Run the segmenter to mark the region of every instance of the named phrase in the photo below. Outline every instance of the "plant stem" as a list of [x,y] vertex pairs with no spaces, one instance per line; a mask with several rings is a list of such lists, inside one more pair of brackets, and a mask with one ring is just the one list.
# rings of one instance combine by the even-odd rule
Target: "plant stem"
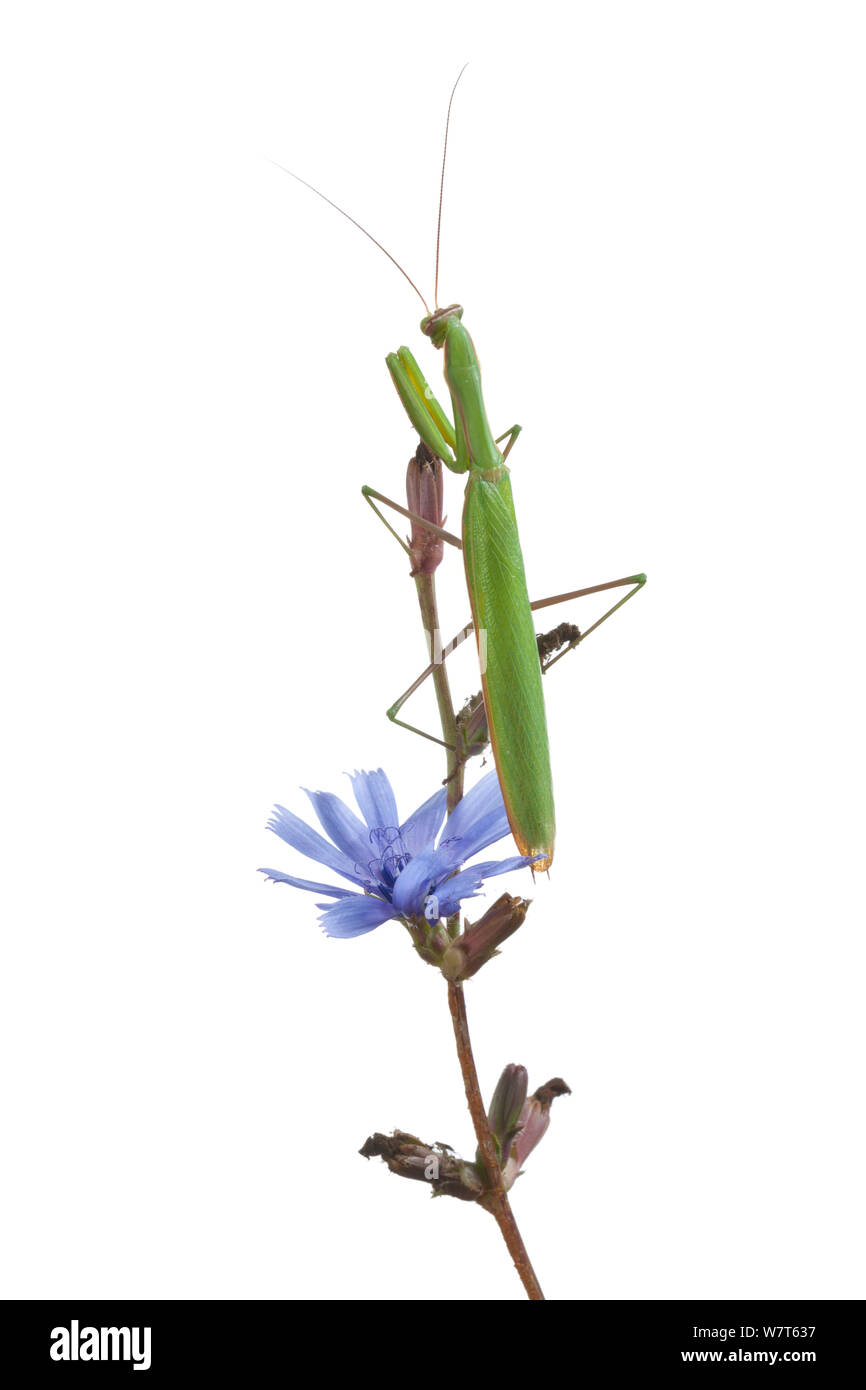
[[433,667],[432,676],[440,718],[443,738],[447,745],[447,809],[449,815],[463,795],[464,765],[457,753],[459,736],[447,672],[444,661],[436,661],[435,645],[439,639],[440,632],[434,575],[419,573],[414,576],[423,625],[428,640]]
[[[466,1097],[476,1135],[480,1157],[485,1170],[488,1189],[480,1203],[494,1216],[529,1299],[543,1302],[544,1296],[528,1255],[504,1188],[496,1146],[488,1121],[478,1081],[469,1032],[463,984],[448,982],[449,1004]],[[415,580],[422,620],[431,648],[431,659],[435,662],[432,673],[444,741],[447,746],[447,808],[449,815],[462,797],[464,764],[457,752],[459,736],[447,673],[443,661],[436,662],[434,647],[440,632],[434,574],[415,574]]]
[[467,1099],[489,1188],[481,1203],[495,1218],[530,1301],[544,1301],[544,1296],[528,1255],[503,1185],[498,1155],[488,1122],[479,1086],[470,1039],[463,984],[449,982],[448,995],[458,1055]]

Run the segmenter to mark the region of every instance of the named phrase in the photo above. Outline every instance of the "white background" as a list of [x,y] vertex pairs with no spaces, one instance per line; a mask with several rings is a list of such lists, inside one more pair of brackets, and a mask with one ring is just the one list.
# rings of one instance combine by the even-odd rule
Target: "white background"
[[[442,363],[417,332],[422,306],[377,250],[269,161],[292,165],[367,223],[429,292],[444,108],[460,64],[471,61],[455,101],[443,235],[442,302],[460,299],[482,360],[491,422],[525,427],[511,461],[529,583],[538,595],[646,569],[646,591],[557,670],[546,684],[558,806],[558,856],[522,930],[467,991],[480,1075],[487,1094],[506,1061],[525,1062],[533,1086],[559,1073],[573,1086],[514,1192],[515,1213],[550,1298],[862,1297],[862,628],[864,224],[863,7],[836,3],[374,4],[4,6],[0,84],[3,137],[3,613],[2,1294],[18,1297],[522,1298],[494,1224],[480,1211],[428,1196],[355,1153],[372,1129],[405,1128],[473,1153],[441,977],[419,962],[396,924],[349,943],[322,937],[312,897],[261,881],[260,863],[326,878],[262,828],[274,800],[306,815],[302,786],[348,792],[347,768],[385,766],[407,814],[442,776],[436,751],[389,726],[381,713],[423,664],[423,646],[404,558],[360,501],[364,481],[398,494],[413,441],[382,360],[405,341],[438,383]],[[443,571],[443,624],[456,629],[468,616],[459,560]],[[448,516],[457,525],[462,484],[449,478]],[[467,666],[454,676],[460,698],[477,683]]]

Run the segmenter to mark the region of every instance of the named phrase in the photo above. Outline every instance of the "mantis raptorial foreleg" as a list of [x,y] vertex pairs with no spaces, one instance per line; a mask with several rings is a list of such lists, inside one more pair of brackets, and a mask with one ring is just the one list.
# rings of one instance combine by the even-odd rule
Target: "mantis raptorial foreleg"
[[[579,598],[631,585],[631,589],[588,628],[582,632],[572,625],[562,624],[552,632],[538,638],[539,654],[543,674],[627,602],[645,583],[646,575],[640,574],[540,599],[530,604],[532,610],[537,611]],[[386,712],[389,719],[397,725],[453,752],[463,761],[471,755],[467,746],[458,750],[450,743],[397,717],[403,706],[434,672],[474,631],[471,621],[445,646],[437,649],[438,633],[428,634],[432,660],[428,665]],[[462,549],[461,539],[365,484],[362,494],[377,516],[407,554],[411,555],[409,546],[399,535],[376,505],[377,501],[458,549]],[[458,718],[458,727],[462,732],[480,706],[480,700],[474,696],[462,709]],[[500,438],[510,437],[509,450],[520,430],[520,426],[515,426]],[[479,752],[486,739],[480,741]]]

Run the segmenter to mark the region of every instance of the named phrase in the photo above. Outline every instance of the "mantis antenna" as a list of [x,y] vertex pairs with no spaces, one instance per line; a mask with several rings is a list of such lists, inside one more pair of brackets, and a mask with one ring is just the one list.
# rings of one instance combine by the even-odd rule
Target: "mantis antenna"
[[434,304],[437,310],[439,306],[438,291],[442,211],[443,205],[444,183],[451,109],[456,89],[468,64],[467,62],[460,71],[452,89],[447,110],[440,183],[436,244],[434,295]]
[[429,306],[423,295],[407,272],[391,253],[359,222],[344,209],[328,197],[323,192],[291,170],[274,160],[269,161],[314,193],[343,216],[367,237],[396,267],[408,282],[421,300],[429,316]]
[[[418,296],[429,317],[430,311],[428,303],[415,282],[400,263],[377,238],[345,209],[330,198],[318,188],[287,167],[274,160],[269,160],[273,165],[300,183],[334,209],[360,231],[387,257],[403,276]],[[440,180],[436,243],[434,303],[438,309],[438,289],[442,212],[443,206],[444,184],[451,110],[456,90],[468,63],[461,69],[452,89],[448,103]]]

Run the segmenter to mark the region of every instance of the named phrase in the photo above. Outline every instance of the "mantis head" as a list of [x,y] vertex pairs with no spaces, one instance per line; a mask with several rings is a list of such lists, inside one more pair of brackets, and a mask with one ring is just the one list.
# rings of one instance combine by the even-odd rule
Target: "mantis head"
[[422,320],[420,326],[423,333],[431,338],[434,346],[441,349],[445,341],[450,323],[462,320],[463,308],[458,304],[454,304],[442,309],[437,309],[434,313],[427,316]]

